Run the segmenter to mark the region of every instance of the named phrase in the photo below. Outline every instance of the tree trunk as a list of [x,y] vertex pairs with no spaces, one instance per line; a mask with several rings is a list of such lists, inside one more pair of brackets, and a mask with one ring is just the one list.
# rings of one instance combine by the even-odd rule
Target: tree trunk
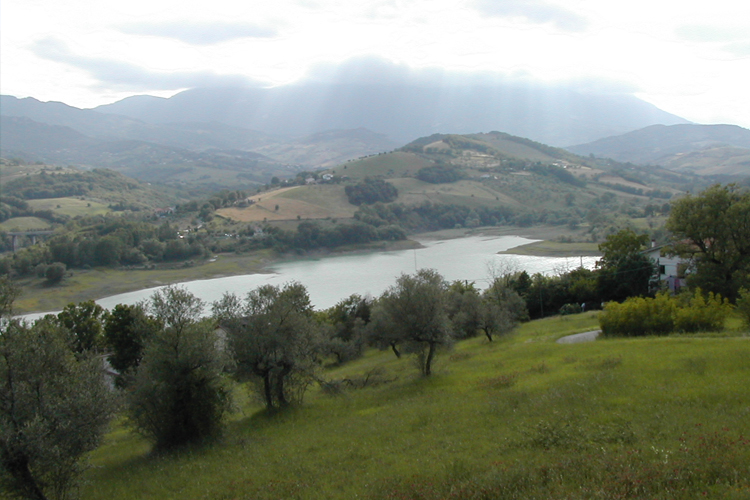
[[267,409],[272,409],[274,405],[273,404],[273,397],[272,393],[271,382],[270,371],[266,371],[263,375],[264,392],[264,396],[266,403]]
[[424,376],[431,376],[431,365],[434,358],[436,347],[436,342],[429,342],[429,348],[424,367]]
[[287,364],[283,364],[281,369],[277,375],[276,383],[277,399],[281,407],[286,407],[289,403],[284,392],[284,380],[287,375],[291,372],[291,365]]
[[393,341],[390,345],[392,349],[392,350],[396,356],[396,357],[400,359],[401,358],[401,354],[397,348],[397,344],[394,342]]
[[25,457],[21,457],[6,463],[6,467],[10,474],[17,483],[25,498],[32,500],[47,500],[47,498],[41,490],[28,467],[28,462]]
[[486,328],[483,328],[483,330],[485,334],[489,341],[490,342],[494,341],[493,340],[492,334],[490,329]]

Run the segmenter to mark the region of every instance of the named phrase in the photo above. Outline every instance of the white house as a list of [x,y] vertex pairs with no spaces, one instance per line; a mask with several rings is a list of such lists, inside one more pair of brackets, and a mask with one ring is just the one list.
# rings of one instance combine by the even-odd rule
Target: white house
[[659,283],[663,283],[672,293],[678,292],[681,288],[686,286],[686,282],[684,278],[685,269],[689,261],[678,256],[670,256],[665,253],[667,245],[656,246],[652,241],[652,247],[641,252],[650,258],[657,266],[657,271],[654,278],[658,277]]

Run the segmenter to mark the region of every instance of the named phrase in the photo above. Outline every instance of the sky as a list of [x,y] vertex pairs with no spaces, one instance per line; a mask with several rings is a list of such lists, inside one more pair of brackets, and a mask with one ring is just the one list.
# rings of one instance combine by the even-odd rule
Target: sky
[[257,0],[252,2],[189,0],[3,0],[0,6],[0,93],[66,103],[84,109],[140,94],[168,97],[188,88],[240,84],[281,85],[307,79],[335,78],[338,68],[360,67],[361,77],[376,80],[385,63],[391,70],[439,76],[441,81],[475,81],[498,78],[577,86],[583,91],[632,93],[664,110],[697,123],[727,123],[750,127],[750,2],[742,0],[462,0]]

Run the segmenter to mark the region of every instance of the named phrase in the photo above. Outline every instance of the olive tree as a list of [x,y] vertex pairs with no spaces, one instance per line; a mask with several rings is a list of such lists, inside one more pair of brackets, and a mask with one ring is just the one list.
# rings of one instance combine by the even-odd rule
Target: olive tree
[[453,339],[453,333],[446,309],[447,299],[447,284],[441,275],[432,269],[423,269],[412,275],[401,274],[396,283],[384,292],[379,299],[373,311],[372,329],[381,338],[386,338],[399,343],[406,352],[416,354],[420,370],[425,377],[431,375],[433,362],[439,348],[449,346]]
[[162,325],[148,340],[129,395],[129,412],[137,430],[154,443],[157,449],[168,449],[189,443],[201,442],[216,435],[220,431],[223,418],[230,407],[230,394],[222,375],[226,362],[221,343],[217,337],[211,320],[201,319],[203,302],[182,288],[168,287],[154,294],[148,303],[149,310]]
[[[72,349],[72,337],[66,329],[49,318],[39,320],[31,327],[6,317],[1,319],[0,344],[0,479],[8,492],[21,498],[37,500],[67,498],[83,470],[82,459],[85,454],[97,447],[115,408],[114,394],[107,385],[101,358],[89,353],[75,354]],[[0,291],[0,296],[7,297],[6,293]]]
[[496,278],[482,294],[482,300],[479,311],[478,327],[485,335],[489,341],[493,342],[493,336],[504,335],[512,331],[521,321],[528,320],[528,313],[525,301],[504,279]]
[[286,406],[294,399],[291,386],[297,384],[299,399],[311,377],[323,345],[320,333],[320,327],[313,317],[313,311],[306,288],[298,283],[289,283],[281,287],[266,285],[250,292],[244,301],[231,294],[227,294],[213,306],[214,316],[220,323],[227,333],[227,341],[235,360],[237,377],[241,380],[252,378],[260,381],[259,389],[267,408],[272,409]]

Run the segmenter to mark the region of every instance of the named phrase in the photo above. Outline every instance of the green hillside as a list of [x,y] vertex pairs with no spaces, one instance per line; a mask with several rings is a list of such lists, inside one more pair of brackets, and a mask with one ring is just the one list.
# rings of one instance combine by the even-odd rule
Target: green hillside
[[341,393],[310,388],[303,406],[270,416],[239,386],[235,392],[242,400],[223,438],[214,445],[170,455],[150,455],[148,444],[119,422],[93,456],[81,492],[83,499],[347,499],[571,499],[640,499],[747,498],[750,488],[750,434],[748,379],[749,338],[705,336],[603,340],[582,344],[556,344],[557,337],[597,327],[596,315],[588,314],[525,323],[515,335],[491,343],[479,338],[461,342],[451,352],[440,355],[436,372],[429,380],[418,376],[410,358],[396,359],[391,352],[369,351],[362,360],[327,369],[320,375],[327,381],[340,381]]
[[[365,190],[366,180],[384,180],[398,189],[397,197],[385,200],[387,205],[400,207],[396,211],[421,211],[418,217],[394,214],[407,231],[434,230],[481,225],[568,225],[572,230],[584,225],[591,234],[592,241],[600,241],[603,233],[625,220],[657,216],[671,197],[686,191],[699,190],[711,183],[709,179],[686,173],[680,174],[653,167],[639,167],[609,160],[578,156],[568,151],[500,132],[465,135],[436,134],[418,139],[395,151],[373,155],[344,163],[326,171],[298,175],[294,181],[280,184],[281,188],[260,193],[252,199],[257,204],[246,208],[222,210],[221,215],[236,221],[263,221],[286,224],[305,219],[340,219],[354,216],[361,220],[373,220],[358,213],[379,199],[375,193],[368,202],[346,197],[346,189]],[[446,208],[421,210],[427,204]],[[393,223],[394,216],[381,216]],[[640,225],[654,226],[654,220]]]

